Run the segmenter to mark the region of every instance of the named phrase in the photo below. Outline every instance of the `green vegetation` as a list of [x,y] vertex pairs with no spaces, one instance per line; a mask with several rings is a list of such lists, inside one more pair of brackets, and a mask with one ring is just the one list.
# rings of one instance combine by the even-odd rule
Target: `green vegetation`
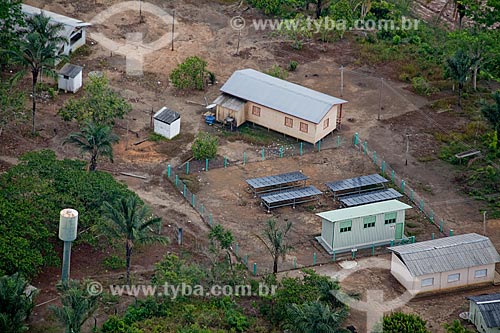
[[84,90],[85,92],[82,98],[69,100],[63,108],[58,113],[66,122],[75,119],[81,126],[89,122],[104,125],[113,125],[116,118],[122,119],[126,114],[132,110],[131,105],[122,97],[116,92],[111,89],[107,78],[103,75],[91,75],[89,83],[85,85]]
[[274,77],[285,80],[287,78],[288,74],[286,70],[275,64],[276,65],[271,66],[265,73]]
[[259,237],[265,245],[273,260],[273,274],[277,275],[278,269],[278,264],[280,257],[284,258],[293,248],[289,243],[288,245],[287,236],[290,231],[292,226],[291,220],[286,223],[279,223],[274,219],[269,219],[266,223],[263,233],[263,238]]
[[461,324],[459,320],[455,320],[450,324],[446,323],[443,325],[446,330],[447,333],[474,333],[475,331],[470,330],[466,328]]
[[29,283],[17,273],[7,277],[7,275],[0,277],[0,331],[6,333],[20,333],[29,330],[25,323],[34,308],[34,299],[37,293],[36,291],[26,292]]
[[0,81],[0,137],[3,131],[10,122],[24,118],[25,114],[24,109],[25,99],[25,95],[21,92],[16,89],[16,85],[18,80],[19,80],[19,76],[15,76],[9,79]]
[[298,66],[298,62],[293,60],[292,59],[289,63],[288,67],[288,71],[292,72],[296,70]]
[[206,68],[208,63],[204,60],[196,56],[186,58],[184,62],[180,64],[172,71],[170,75],[170,79],[175,88],[182,89],[189,89],[204,90],[207,76],[210,76],[210,81],[215,81],[215,77],[208,72]]
[[196,137],[192,145],[193,157],[198,160],[211,159],[215,158],[217,154],[218,145],[218,141],[217,137],[205,132],[200,132]]
[[[21,7],[21,0],[14,0],[12,1],[0,1],[0,50],[11,50],[15,52],[18,48],[17,39],[18,41],[18,34],[16,27],[25,27],[25,20],[23,19]],[[4,52],[0,58],[0,68],[8,64],[10,60],[9,54]]]
[[29,277],[36,275],[43,265],[55,264],[59,261],[54,250],[54,245],[57,239],[58,221],[60,210],[71,207],[79,211],[79,230],[88,230],[78,235],[77,241],[95,244],[97,235],[96,226],[103,222],[101,215],[104,200],[113,200],[133,194],[122,184],[116,182],[110,174],[97,171],[89,173],[85,171],[85,163],[77,160],[57,160],[54,151],[42,150],[23,155],[20,159],[20,163],[0,176],[0,234],[4,235],[0,240],[0,275],[18,272]]
[[399,312],[396,312],[384,317],[383,320],[383,333],[429,333],[426,327],[426,323],[423,319],[416,315],[412,314],[407,314]]
[[126,267],[126,263],[125,259],[115,255],[113,255],[103,260],[103,266],[107,269],[112,270],[116,270],[121,269]]

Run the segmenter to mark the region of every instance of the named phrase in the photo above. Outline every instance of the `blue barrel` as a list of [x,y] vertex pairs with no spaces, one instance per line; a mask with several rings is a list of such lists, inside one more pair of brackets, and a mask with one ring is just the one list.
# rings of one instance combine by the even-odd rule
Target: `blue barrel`
[[207,115],[206,117],[205,115],[205,122],[209,125],[213,125],[215,121],[215,116],[211,115]]

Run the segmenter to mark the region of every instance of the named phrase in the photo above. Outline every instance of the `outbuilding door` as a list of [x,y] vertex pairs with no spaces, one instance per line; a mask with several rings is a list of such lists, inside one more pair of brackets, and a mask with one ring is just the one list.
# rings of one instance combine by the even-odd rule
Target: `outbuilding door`
[[395,229],[395,239],[402,239],[403,235],[403,223],[397,223]]

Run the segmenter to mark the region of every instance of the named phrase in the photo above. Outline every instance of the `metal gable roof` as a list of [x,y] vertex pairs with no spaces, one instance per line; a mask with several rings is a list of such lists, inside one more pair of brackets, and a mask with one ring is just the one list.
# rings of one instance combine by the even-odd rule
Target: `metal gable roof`
[[246,101],[250,101],[281,112],[318,124],[333,105],[346,103],[347,101],[283,80],[274,77],[257,71],[252,69],[242,69],[234,72],[220,90],[224,93],[235,96]]
[[379,202],[358,206],[340,209],[333,210],[316,214],[326,220],[333,222],[342,221],[366,216],[375,215],[388,212],[392,212],[411,208],[411,206],[397,200],[389,200],[387,201]]
[[171,124],[175,121],[180,118],[180,114],[179,113],[169,109],[167,107],[163,107],[158,111],[154,114],[153,118],[159,121],[163,122],[167,124]]
[[407,267],[412,276],[418,276],[455,270],[482,265],[492,264],[500,261],[500,256],[491,242],[488,238],[474,233],[449,237],[389,248],[389,250],[399,255],[404,263]]
[[500,327],[500,293],[494,293],[496,294],[481,295],[468,297],[468,299],[475,303],[478,307],[484,320],[487,327],[490,328],[496,328]]
[[22,4],[22,12],[27,15],[31,16],[40,14],[42,11],[45,16],[49,17],[52,21],[60,23],[67,26],[74,27],[80,27],[89,26],[92,24],[76,19],[72,18],[46,10],[24,4]]
[[71,78],[75,78],[82,70],[83,68],[80,66],[74,65],[67,63],[58,71],[58,74],[63,76],[67,76]]

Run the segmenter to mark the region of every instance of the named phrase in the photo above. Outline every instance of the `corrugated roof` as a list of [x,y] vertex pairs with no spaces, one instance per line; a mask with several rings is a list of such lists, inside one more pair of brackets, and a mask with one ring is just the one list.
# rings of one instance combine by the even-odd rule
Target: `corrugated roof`
[[488,328],[500,328],[500,293],[494,293],[496,294],[481,295],[468,297],[468,299],[474,302],[478,307]]
[[246,102],[243,100],[236,97],[225,94],[223,94],[219,96],[213,101],[213,104],[221,105],[221,106],[237,111],[241,110],[244,106]]
[[427,274],[437,273],[500,262],[500,256],[491,242],[488,238],[474,233],[460,235],[393,247],[388,249],[398,254],[413,276],[419,276]]
[[317,215],[329,221],[334,222],[348,220],[360,217],[379,214],[387,212],[392,212],[411,208],[411,206],[397,200],[389,200],[386,201],[368,204],[359,206],[340,209],[333,210],[316,214]]
[[80,66],[74,65],[67,63],[58,71],[59,75],[67,76],[71,78],[75,78],[82,70],[83,68]]
[[315,123],[319,123],[333,105],[346,103],[347,101],[268,75],[252,69],[242,69],[234,72],[220,90],[225,93],[245,100],[254,102],[275,110]]
[[74,27],[80,27],[89,26],[92,24],[76,19],[72,18],[46,10],[24,4],[22,4],[22,12],[27,15],[33,16],[34,15],[39,15],[42,11],[44,15],[49,17],[53,21],[69,26]]
[[180,114],[166,107],[163,107],[158,111],[154,114],[153,118],[167,124],[171,124],[175,121],[180,118]]

